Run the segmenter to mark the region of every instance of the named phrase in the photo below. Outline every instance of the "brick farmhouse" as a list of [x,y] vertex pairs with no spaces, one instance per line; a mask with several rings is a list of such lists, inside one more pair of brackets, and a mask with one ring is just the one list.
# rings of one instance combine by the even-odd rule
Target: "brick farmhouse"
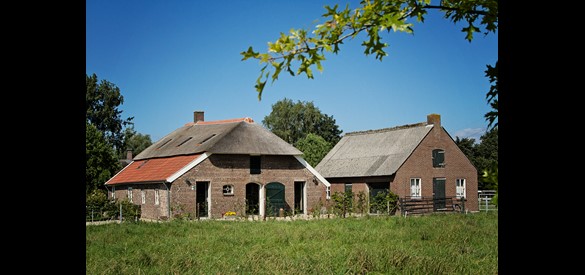
[[350,189],[353,193],[364,192],[368,201],[378,193],[391,191],[403,199],[416,200],[428,200],[435,203],[432,210],[436,211],[446,207],[440,203],[451,197],[460,207],[462,200],[466,211],[478,211],[478,185],[477,170],[471,162],[459,148],[452,138],[441,125],[440,114],[428,114],[426,122],[374,130],[346,133],[341,139],[315,168],[331,185],[330,193],[341,192]]
[[303,153],[249,118],[209,121],[205,121],[203,111],[194,111],[194,122],[187,123],[156,142],[133,158],[129,164],[105,183],[110,199],[128,199],[133,203],[141,206],[141,219],[162,220],[182,216],[206,218],[222,218],[226,212],[235,212],[238,217],[256,216],[260,218],[287,213],[309,214],[309,209],[317,207],[328,198],[329,182],[301,157]]

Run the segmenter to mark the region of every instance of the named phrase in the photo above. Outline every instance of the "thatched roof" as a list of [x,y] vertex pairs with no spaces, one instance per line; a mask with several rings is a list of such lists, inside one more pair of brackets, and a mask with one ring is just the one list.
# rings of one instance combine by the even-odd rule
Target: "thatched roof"
[[263,127],[255,123],[249,118],[231,120],[190,123],[177,129],[153,144],[135,157],[134,160],[138,160],[159,157],[196,154],[206,152],[218,154],[237,154],[280,155],[302,155],[302,152],[283,140],[279,137]]
[[394,174],[410,155],[432,128],[434,124],[421,123],[415,124],[383,129],[348,133],[343,137],[315,168],[318,172],[326,178],[339,177],[356,177],[379,176],[388,176]]

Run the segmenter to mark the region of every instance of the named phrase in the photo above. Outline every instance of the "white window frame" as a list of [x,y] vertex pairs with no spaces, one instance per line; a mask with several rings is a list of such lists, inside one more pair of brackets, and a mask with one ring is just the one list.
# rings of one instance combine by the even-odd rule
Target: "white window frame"
[[330,200],[331,198],[331,186],[326,186],[326,200]]
[[141,203],[144,204],[145,204],[146,198],[146,190],[142,189],[141,190]]
[[127,195],[130,202],[133,202],[133,196],[132,187],[128,187],[127,191]]
[[225,184],[227,185],[223,185],[222,190],[223,195],[226,196],[233,196],[234,194],[234,186],[230,184]]
[[159,190],[157,187],[155,190],[155,205],[159,205],[160,203],[160,199]]
[[410,196],[413,198],[421,198],[422,190],[422,182],[421,178],[411,178],[410,181]]
[[459,198],[465,198],[466,190],[466,180],[463,178],[460,178],[456,179],[456,197]]
[[115,186],[112,186],[112,193],[111,198],[115,200],[116,199],[115,190]]

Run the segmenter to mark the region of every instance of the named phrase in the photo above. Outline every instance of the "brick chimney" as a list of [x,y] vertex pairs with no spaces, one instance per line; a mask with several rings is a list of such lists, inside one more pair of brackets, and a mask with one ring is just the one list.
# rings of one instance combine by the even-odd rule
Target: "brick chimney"
[[127,153],[126,159],[130,161],[133,159],[133,152],[130,148],[129,150],[128,148]]
[[194,111],[194,122],[197,123],[199,121],[204,121],[204,111]]
[[439,128],[441,127],[441,119],[439,114],[431,114],[427,115],[427,124],[433,124]]

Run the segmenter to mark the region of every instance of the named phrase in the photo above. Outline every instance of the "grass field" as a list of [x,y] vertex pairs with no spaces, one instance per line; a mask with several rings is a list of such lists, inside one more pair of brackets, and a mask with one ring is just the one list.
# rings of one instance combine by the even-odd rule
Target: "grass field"
[[86,226],[86,274],[366,274],[498,274],[498,212],[468,214],[443,214],[402,217],[398,216],[286,221],[224,221],[218,220],[122,223]]

